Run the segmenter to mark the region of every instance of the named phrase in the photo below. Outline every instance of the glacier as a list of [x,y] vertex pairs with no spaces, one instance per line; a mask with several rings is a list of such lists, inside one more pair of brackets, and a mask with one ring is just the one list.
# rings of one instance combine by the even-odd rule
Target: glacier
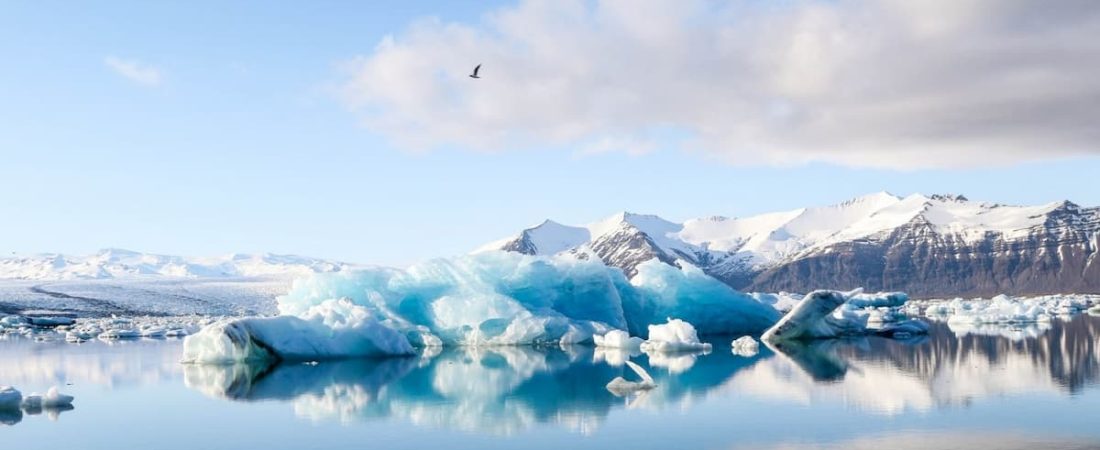
[[214,324],[185,339],[184,361],[222,363],[266,358],[302,360],[409,354],[412,348],[443,345],[505,345],[594,343],[594,337],[621,329],[633,336],[648,335],[651,326],[673,319],[692,324],[701,334],[748,334],[761,332],[779,320],[779,312],[770,305],[736,291],[693,266],[674,267],[654,260],[639,265],[635,276],[628,280],[620,269],[609,267],[598,261],[563,255],[549,257],[503,252],[490,252],[422,262],[403,270],[382,267],[317,274],[295,281],[288,293],[278,298],[279,317],[232,319]]

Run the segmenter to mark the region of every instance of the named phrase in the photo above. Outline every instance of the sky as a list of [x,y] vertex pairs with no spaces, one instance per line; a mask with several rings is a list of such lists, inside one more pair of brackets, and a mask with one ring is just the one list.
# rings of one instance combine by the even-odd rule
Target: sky
[[[1035,2],[1004,0],[855,1],[575,1],[171,2],[121,1],[77,3],[45,0],[7,2],[0,23],[0,250],[4,253],[90,253],[108,247],[181,255],[274,252],[392,265],[463,253],[551,217],[562,223],[584,224],[624,210],[679,220],[710,215],[737,216],[835,203],[867,193],[961,193],[974,200],[1033,205],[1067,198],[1085,206],[1100,206],[1100,125],[1100,9],[1091,1]],[[480,63],[482,79],[466,77]]]

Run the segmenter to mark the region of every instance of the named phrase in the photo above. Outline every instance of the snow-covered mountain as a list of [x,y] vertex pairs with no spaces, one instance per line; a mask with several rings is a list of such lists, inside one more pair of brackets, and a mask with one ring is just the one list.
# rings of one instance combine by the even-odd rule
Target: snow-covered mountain
[[49,280],[107,279],[145,277],[214,278],[272,276],[296,276],[319,272],[339,271],[350,266],[345,263],[291,255],[260,254],[254,255],[233,254],[219,257],[186,257],[151,254],[118,249],[104,249],[92,255],[78,256],[51,254],[0,257],[0,279]]
[[917,295],[983,295],[999,293],[1100,292],[1100,208],[1084,208],[1067,201],[1035,206],[1015,206],[971,201],[962,196],[913,194],[904,198],[880,191],[835,205],[764,214],[742,218],[710,217],[675,223],[656,216],[621,213],[587,225],[571,226],[547,220],[516,235],[481,247],[478,251],[498,249],[540,255],[567,252],[584,257],[595,257],[632,275],[637,264],[653,258],[672,264],[684,260],[739,289],[770,291],[863,286],[868,289],[905,290]]

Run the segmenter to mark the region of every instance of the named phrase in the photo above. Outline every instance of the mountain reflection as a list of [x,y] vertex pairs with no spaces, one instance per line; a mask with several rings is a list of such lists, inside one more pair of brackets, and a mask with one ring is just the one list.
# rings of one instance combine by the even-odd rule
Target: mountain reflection
[[735,375],[728,384],[731,388],[760,396],[809,404],[820,402],[839,401],[858,409],[887,414],[896,414],[906,410],[926,411],[933,408],[966,405],[978,398],[1028,392],[1053,392],[1071,395],[1100,380],[1100,358],[1097,339],[1100,335],[1100,319],[1082,315],[1045,325],[984,327],[979,331],[953,329],[944,323],[933,323],[929,336],[907,341],[872,338],[791,343],[769,347],[779,355]]
[[[667,409],[691,404],[694,399],[727,393],[803,403],[838,402],[862,411],[887,414],[963,406],[983,397],[1037,391],[1069,396],[1100,378],[1100,358],[1097,353],[1100,320],[1083,316],[1065,322],[1055,322],[1034,336],[1011,329],[958,332],[936,322],[929,336],[907,341],[873,338],[827,340],[762,347],[758,356],[744,357],[717,350],[709,354],[649,355],[585,347],[550,348],[508,347],[448,349],[415,357],[264,366],[184,366],[186,386],[212,396],[238,401],[276,400],[290,403],[297,416],[313,420],[353,421],[395,417],[420,425],[509,435],[546,422],[581,432],[593,431],[617,408]],[[636,377],[622,362],[629,359],[641,364],[657,380],[657,389],[635,396],[619,399],[604,387],[615,376]],[[716,349],[728,338],[714,338]]]

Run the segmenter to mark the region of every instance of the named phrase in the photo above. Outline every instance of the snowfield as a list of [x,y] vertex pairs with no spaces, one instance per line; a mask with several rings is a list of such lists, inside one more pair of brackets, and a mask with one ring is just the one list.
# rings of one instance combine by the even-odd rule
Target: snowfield
[[275,313],[275,297],[286,292],[294,279],[321,272],[337,272],[355,267],[346,263],[289,255],[234,255],[195,258],[150,254],[117,249],[106,249],[92,255],[76,256],[49,254],[0,258],[0,314],[28,313],[47,311],[94,317],[114,315],[267,315]]

